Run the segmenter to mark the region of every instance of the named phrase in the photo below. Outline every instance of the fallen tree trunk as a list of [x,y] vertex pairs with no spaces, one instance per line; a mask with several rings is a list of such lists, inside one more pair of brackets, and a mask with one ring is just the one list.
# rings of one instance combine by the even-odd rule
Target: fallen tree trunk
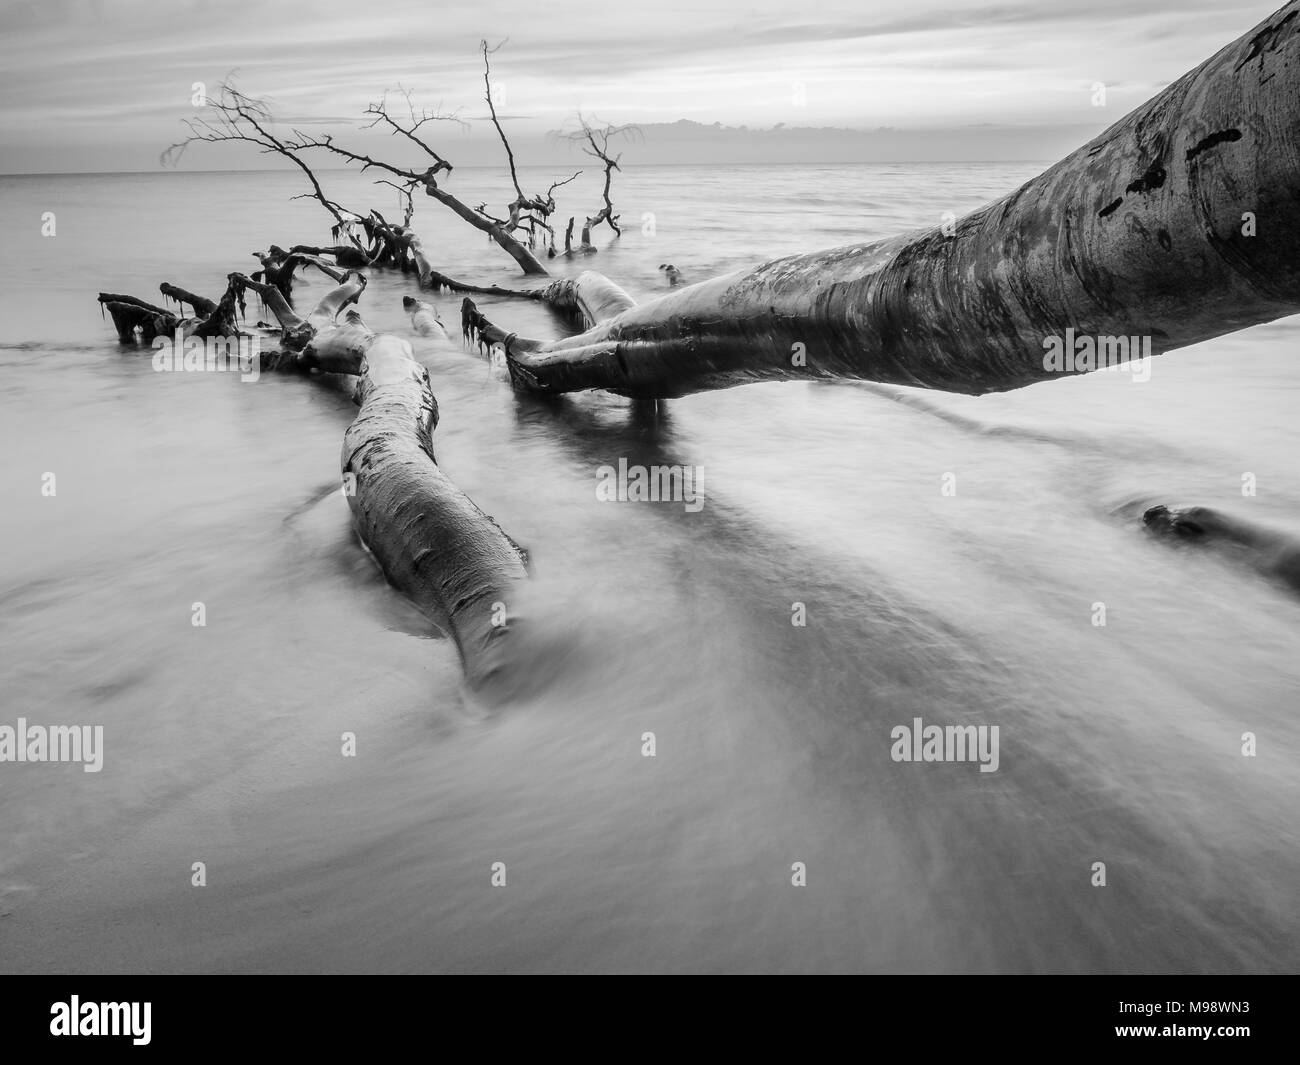
[[100,292],[98,298],[102,309],[107,311],[111,317],[120,343],[135,343],[138,328],[145,343],[152,343],[156,336],[171,334],[181,319],[173,312],[158,307],[132,296],[121,294]]
[[365,277],[351,273],[304,319],[293,310],[274,287],[241,277],[241,282],[262,294],[280,323],[287,343],[301,350],[289,365],[278,359],[265,368],[300,368],[361,377],[351,396],[361,409],[345,434],[341,462],[346,495],[359,534],[389,580],[455,640],[470,688],[483,689],[504,672],[512,607],[519,583],[527,578],[527,554],[445,476],[436,463],[431,439],[439,413],[426,369],[414,360],[410,343],[396,336],[372,333],[353,311],[339,324],[337,315],[358,299],[365,286]]
[[513,380],[518,388],[550,393],[600,388],[630,396],[660,398],[772,379],[845,377],[982,395],[1098,368],[1100,359],[1054,361],[1052,344],[1069,334],[1105,343],[1133,337],[1155,355],[1300,311],[1300,37],[1300,2],[1295,0],[1058,164],[1013,193],[945,228],[778,260],[695,285],[625,311],[580,335],[548,343],[524,342],[502,329]]
[[220,300],[214,301],[193,294],[169,283],[164,283],[159,287],[163,295],[194,307],[197,316],[184,317],[131,296],[113,293],[99,293],[98,300],[111,315],[120,343],[134,343],[137,339],[135,330],[140,330],[140,340],[151,345],[158,336],[234,337],[241,334],[235,309],[243,310],[240,287],[230,284]]
[[509,614],[519,583],[526,579],[526,553],[444,475],[435,460],[431,437],[439,415],[426,370],[413,360],[409,343],[392,335],[372,336],[364,351],[365,371],[357,395],[361,408],[345,435],[341,463],[344,476],[354,478],[348,499],[359,533],[389,579],[453,637],[461,657],[468,685],[480,689],[502,673],[510,625]]

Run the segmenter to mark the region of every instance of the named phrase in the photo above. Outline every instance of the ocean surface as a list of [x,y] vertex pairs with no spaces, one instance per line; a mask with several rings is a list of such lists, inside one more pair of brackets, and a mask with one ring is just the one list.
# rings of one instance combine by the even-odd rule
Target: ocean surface
[[[547,405],[519,396],[458,339],[458,297],[432,296],[457,343],[416,339],[400,306],[414,279],[376,271],[359,307],[370,327],[411,337],[440,401],[435,447],[444,470],[532,554],[533,689],[491,714],[464,694],[456,652],[385,582],[356,540],[338,484],[340,441],[354,409],[337,394],[299,378],[153,372],[148,350],[119,346],[94,297],[103,289],[154,299],[163,280],[214,297],[259,247],[329,242],[328,219],[293,172],[0,177],[5,254],[0,265],[0,723],[102,724],[103,771],[66,764],[0,764],[0,971],[546,971],[1295,972],[1300,878],[1300,600],[1230,556],[1150,540],[1138,520],[1146,502],[1206,504],[1293,533],[1300,531],[1300,329],[1289,319],[1155,359],[1148,382],[1109,372],[977,399],[859,384],[764,384],[673,400],[654,418],[599,393]],[[785,254],[883,237],[966,211],[1013,189],[1040,166],[642,167],[615,177],[624,237],[597,231],[598,254],[554,270],[600,269],[642,301],[667,292],[663,262],[693,281]],[[414,219],[439,270],[474,281],[517,284],[523,279],[501,251],[426,197]],[[702,467],[705,506],[597,500],[597,469],[619,461]],[[894,762],[891,729],[923,723],[999,727],[1000,764]],[[401,216],[395,191],[356,174],[324,173],[327,191],[347,206]],[[542,306],[483,299],[484,310],[523,335],[558,336],[563,326]],[[501,172],[458,169],[448,186],[473,204],[508,200]],[[560,189],[560,223],[599,204],[597,174]],[[297,285],[298,307],[309,308],[330,283],[308,270]],[[525,190],[543,189],[553,176],[524,169]]]

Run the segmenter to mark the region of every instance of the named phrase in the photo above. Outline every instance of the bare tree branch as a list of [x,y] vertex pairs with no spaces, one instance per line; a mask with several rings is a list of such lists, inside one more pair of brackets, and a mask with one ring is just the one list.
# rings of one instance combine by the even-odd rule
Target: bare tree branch
[[416,134],[418,130],[427,123],[441,121],[454,122],[464,127],[468,125],[456,113],[442,114],[439,109],[431,112],[423,108],[417,117],[412,92],[399,84],[397,90],[406,101],[410,120],[409,126],[403,126],[392,118],[387,109],[387,91],[378,103],[369,104],[364,114],[372,115],[374,119],[363,128],[372,128],[381,124],[389,127],[390,134],[399,135],[416,144],[434,160],[435,164],[427,173],[431,178],[441,171],[452,172],[453,165]]
[[580,128],[567,136],[570,141],[580,144],[583,152],[602,163],[604,168],[603,207],[596,215],[587,217],[582,240],[584,247],[590,247],[590,231],[602,222],[606,222],[616,235],[622,235],[618,223],[619,215],[615,214],[611,197],[612,172],[620,168],[622,153],[611,155],[609,142],[621,139],[642,139],[640,128],[634,125],[593,124],[579,111],[577,117]]
[[493,124],[496,129],[506,151],[512,181],[517,195],[517,199],[521,201],[526,199],[519,184],[513,152],[498,118],[493,100],[491,87],[489,55],[499,50],[508,41],[508,37],[493,47],[489,47],[486,39],[481,40],[480,46],[484,59],[484,72],[485,96]]
[[275,123],[266,102],[244,95],[229,79],[222,82],[217,100],[207,103],[213,112],[210,118],[203,117],[184,121],[190,135],[169,146],[159,157],[163,165],[177,165],[187,149],[196,142],[219,143],[237,141],[260,146],[262,154],[279,154],[294,163],[305,174],[313,189],[313,195],[335,218],[335,237],[342,235],[360,246],[351,229],[359,218],[328,198],[315,174],[298,153],[301,145],[277,137],[267,128]]
[[404,217],[403,226],[408,228],[411,224],[414,210],[412,192],[418,182],[410,181],[403,185],[399,185],[386,179],[378,179],[374,184],[384,184],[397,189],[403,198],[404,206]]

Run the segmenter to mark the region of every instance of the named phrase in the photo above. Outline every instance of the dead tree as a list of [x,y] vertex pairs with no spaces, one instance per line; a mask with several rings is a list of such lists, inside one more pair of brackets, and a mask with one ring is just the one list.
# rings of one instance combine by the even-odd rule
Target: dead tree
[[442,120],[461,121],[456,117],[427,112],[417,115],[409,94],[405,94],[410,117],[404,121],[393,117],[388,109],[387,96],[367,107],[366,114],[372,116],[371,126],[387,127],[390,134],[403,137],[420,148],[431,159],[431,165],[421,171],[398,167],[364,154],[353,152],[335,143],[332,136],[310,138],[298,133],[291,144],[294,151],[325,151],[361,167],[363,172],[374,167],[399,179],[405,187],[411,189],[423,188],[426,194],[446,206],[466,222],[483,232],[514,259],[526,275],[545,275],[547,271],[528,248],[513,235],[516,229],[508,220],[495,219],[469,206],[438,184],[438,176],[442,171],[451,172],[453,166],[426,142],[419,132],[427,122]]
[[229,283],[226,291],[218,301],[212,301],[165,282],[159,286],[163,295],[183,304],[187,303],[196,311],[193,317],[182,316],[128,295],[100,292],[98,300],[111,317],[120,343],[134,343],[138,340],[151,345],[157,337],[234,337],[240,335],[239,319],[244,311],[243,288]]
[[253,277],[275,287],[286,300],[292,302],[292,290],[295,271],[300,260],[296,254],[288,252],[276,245],[271,245],[267,251],[251,253],[261,264],[261,270],[254,273]]
[[136,343],[138,330],[140,339],[151,344],[158,335],[172,335],[181,316],[132,296],[122,294],[101,292],[98,296],[102,311],[107,311],[113,322],[120,343]]
[[[273,286],[232,274],[232,288],[246,286],[262,294],[280,325],[289,365],[294,368],[358,378],[351,395],[360,408],[344,437],[341,466],[345,492],[359,534],[389,580],[456,642],[469,687],[491,694],[494,681],[504,679],[513,611],[520,584],[527,578],[527,553],[445,476],[436,461],[431,440],[439,412],[426,369],[414,360],[410,343],[399,337],[371,332],[356,311],[343,314],[364,292],[365,277],[349,272],[305,319],[296,313]],[[283,356],[274,368],[285,369]]]
[[367,128],[382,127],[418,146],[432,161],[423,171],[401,168],[335,144],[331,134],[313,138],[295,129],[290,137],[278,137],[268,129],[275,121],[266,103],[246,95],[228,82],[222,84],[218,98],[209,101],[211,116],[187,121],[188,136],[164,150],[161,162],[174,166],[194,143],[242,142],[257,146],[263,154],[275,153],[289,160],[305,174],[313,191],[307,194],[323,205],[336,222],[331,230],[335,240],[345,239],[367,263],[373,260],[373,254],[357,233],[372,235],[383,230],[372,219],[350,211],[328,197],[304,155],[322,151],[360,166],[363,172],[374,167],[398,179],[406,189],[423,188],[426,194],[442,203],[468,223],[482,231],[512,256],[526,274],[546,275],[546,269],[506,226],[484,216],[438,185],[438,174],[452,171],[452,165],[428,144],[420,132],[428,122],[461,120],[454,115],[416,113],[409,94],[402,90],[408,105],[409,120],[397,120],[388,110],[387,95],[367,107],[365,114],[372,118]]
[[360,411],[343,438],[342,471],[355,479],[355,491],[348,498],[358,530],[390,580],[454,637],[471,688],[487,686],[504,670],[516,591],[527,575],[527,554],[444,475],[434,459],[431,437],[439,415],[426,370],[413,360],[409,343],[395,336],[374,337],[365,350],[365,371],[358,394]]
[[[591,231],[603,222],[609,226],[616,236],[621,236],[621,230],[618,223],[620,216],[615,214],[611,194],[612,172],[620,167],[621,154],[610,155],[610,142],[617,139],[640,136],[640,129],[633,125],[616,126],[608,124],[594,126],[579,112],[577,116],[580,129],[568,135],[568,139],[580,144],[584,153],[599,161],[603,165],[604,179],[602,196],[604,204],[597,213],[585,219],[579,251],[585,254],[594,253],[597,249],[591,244]],[[571,238],[573,222],[571,218],[566,239],[566,253],[571,254]]]
[[[457,115],[425,110],[417,112],[410,92],[398,86],[408,115],[398,118],[390,108],[387,93],[364,110],[370,119],[365,128],[382,128],[418,147],[431,163],[422,169],[401,167],[341,146],[330,134],[310,136],[296,129],[286,138],[270,132],[275,120],[265,102],[247,96],[228,82],[222,84],[219,96],[210,102],[211,116],[186,122],[189,135],[163,152],[162,161],[175,164],[195,142],[244,142],[288,159],[307,176],[314,196],[334,218],[333,237],[348,241],[331,247],[299,245],[287,252],[275,248],[263,258],[262,276],[291,300],[292,272],[286,261],[299,252],[333,256],[341,267],[352,268],[369,265],[390,266],[429,275],[433,268],[417,254],[418,239],[411,228],[414,210],[412,193],[420,188],[503,248],[527,275],[545,276],[547,271],[533,252],[540,236],[551,258],[555,256],[555,235],[549,221],[556,208],[555,191],[576,179],[582,171],[552,182],[543,194],[526,195],[521,186],[514,154],[493,99],[490,56],[497,50],[482,40],[485,96],[490,118],[504,148],[515,196],[502,219],[490,214],[485,203],[473,208],[439,185],[439,175],[452,173],[453,165],[430,144],[423,128],[434,122],[463,122]],[[365,216],[346,209],[328,196],[304,156],[322,151],[366,170],[376,169],[390,176],[377,181],[397,189],[405,204],[402,225],[390,225],[376,209]],[[619,233],[610,195],[611,174],[619,159],[607,152],[610,139],[631,132],[635,127],[593,127],[583,121],[584,150],[605,165],[604,208],[588,220],[583,232],[584,249],[591,252],[590,229],[604,221]],[[571,224],[566,239],[566,253],[572,253]]]
[[[469,686],[492,694],[492,682],[503,678],[516,593],[527,576],[527,554],[446,477],[435,461],[431,435],[437,423],[437,406],[426,370],[414,360],[410,344],[399,336],[372,333],[352,307],[366,289],[366,278],[360,273],[331,274],[338,283],[305,317],[296,312],[276,285],[238,273],[229,274],[227,291],[207,318],[183,325],[185,335],[212,336],[219,327],[228,329],[247,289],[261,296],[280,326],[282,350],[262,355],[262,369],[335,375],[361,409],[345,434],[341,464],[345,490],[360,536],[391,582],[452,637],[459,651]],[[99,299],[115,318],[133,311],[146,321],[175,315],[133,297],[104,293]],[[427,307],[414,300],[413,316],[434,330],[442,327]],[[167,284],[162,289],[199,305],[206,301]]]
[[[485,318],[467,296],[461,310],[466,337],[504,348],[516,388],[554,393],[599,387],[634,397],[662,398],[771,378],[856,378],[975,394],[1016,388],[1060,374],[1043,352],[1068,329],[1090,337],[1149,337],[1157,354],[1300,311],[1300,65],[1300,0],[1291,3],[1023,188],[947,227],[765,263],[638,305],[611,281],[591,271],[524,294],[570,313],[578,334],[552,343],[520,337]],[[99,296],[124,340],[175,321],[194,333],[232,328],[244,289],[258,291],[280,323],[286,362],[299,369],[354,378],[360,411],[345,436],[341,465],[358,530],[389,578],[454,636],[472,686],[498,678],[507,660],[510,606],[526,574],[526,554],[447,479],[434,460],[431,435],[438,415],[428,376],[401,338],[373,334],[350,306],[364,291],[365,277],[352,272],[304,319],[274,282],[232,275],[226,292],[207,316],[184,319],[139,299],[106,293]],[[190,139],[251,140],[281,154],[320,148],[381,169],[435,196],[440,157],[423,173],[404,171],[319,141],[262,139],[262,112],[237,96],[230,118],[255,132]],[[370,215],[377,232],[388,228],[425,278],[434,273],[415,234]],[[351,244],[369,255],[355,235],[363,220],[327,200],[309,169],[300,163]],[[530,255],[508,231],[460,204],[475,225]],[[197,310],[200,304],[185,290],[169,289]]]
[[[553,243],[555,233],[547,221],[555,209],[554,191],[558,188],[576,179],[582,171],[576,172],[566,179],[552,183],[545,194],[529,197],[521,189],[513,151],[498,116],[492,94],[490,58],[501,46],[489,47],[487,40],[481,40],[480,46],[484,62],[484,75],[485,97],[492,123],[506,152],[509,171],[516,196],[508,208],[509,220],[491,219],[495,224],[505,226],[512,232],[522,229],[528,232],[529,248],[535,247],[539,228],[547,234]],[[489,218],[481,204],[479,211]]]
[[664,398],[770,379],[845,377],[974,394],[1002,391],[1097,368],[1097,362],[1056,366],[1051,346],[1062,337],[1149,338],[1155,355],[1300,311],[1300,154],[1300,0],[1294,0],[1083,147],[1016,191],[955,223],[886,240],[785,258],[688,287],[623,312],[578,335],[547,343],[523,340],[502,329],[513,380],[518,388],[551,393],[597,388],[635,397]]

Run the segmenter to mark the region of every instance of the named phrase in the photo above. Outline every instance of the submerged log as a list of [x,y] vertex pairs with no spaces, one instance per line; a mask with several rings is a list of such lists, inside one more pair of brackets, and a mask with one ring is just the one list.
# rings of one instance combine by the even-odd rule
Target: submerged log
[[97,298],[100,303],[106,305],[112,302],[133,306],[157,315],[176,317],[173,312],[149,303],[136,297],[124,294],[100,292]]
[[629,396],[660,398],[772,379],[845,377],[979,395],[1096,369],[1099,361],[1054,360],[1052,351],[1068,336],[1109,342],[1132,337],[1159,354],[1300,311],[1300,44],[1300,0],[1294,0],[1083,147],[1018,190],[946,227],[779,260],[691,286],[625,311],[580,335],[542,344],[513,338],[506,351],[515,386],[546,393],[601,388]]
[[412,327],[419,336],[433,336],[445,338],[447,334],[435,308],[430,303],[407,296],[403,298],[403,308],[411,317]]
[[1224,550],[1266,576],[1280,581],[1296,592],[1300,592],[1300,540],[1288,533],[1208,507],[1198,506],[1170,508],[1162,504],[1148,508],[1142,516],[1146,528],[1154,535]]
[[98,300],[111,317],[120,343],[127,344],[136,343],[138,330],[144,343],[152,343],[157,336],[171,334],[181,320],[178,315],[128,295],[113,293],[99,293]]
[[159,288],[163,295],[191,305],[196,311],[196,317],[184,317],[131,296],[113,293],[99,293],[98,300],[111,315],[120,343],[133,343],[137,341],[136,330],[144,343],[151,345],[158,336],[234,337],[241,334],[237,313],[243,311],[240,286],[230,282],[220,301],[213,301],[164,282]]

